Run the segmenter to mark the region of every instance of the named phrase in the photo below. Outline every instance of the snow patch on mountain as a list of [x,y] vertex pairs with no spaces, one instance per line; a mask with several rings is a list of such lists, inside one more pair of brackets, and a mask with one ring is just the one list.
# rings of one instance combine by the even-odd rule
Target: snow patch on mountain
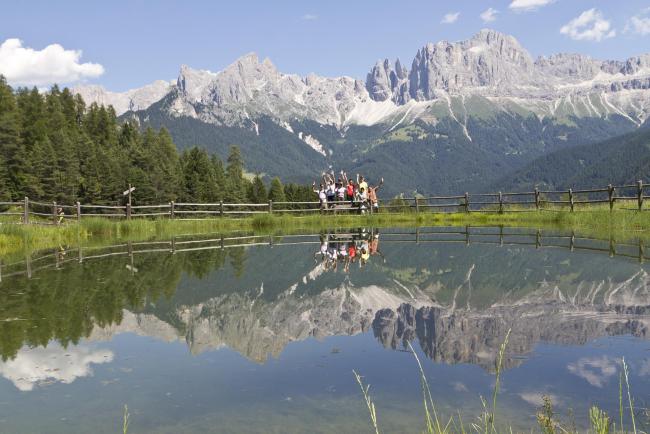
[[326,156],[326,152],[321,143],[314,137],[308,134],[303,134],[302,132],[298,132],[298,137],[307,144],[313,149],[324,156]]

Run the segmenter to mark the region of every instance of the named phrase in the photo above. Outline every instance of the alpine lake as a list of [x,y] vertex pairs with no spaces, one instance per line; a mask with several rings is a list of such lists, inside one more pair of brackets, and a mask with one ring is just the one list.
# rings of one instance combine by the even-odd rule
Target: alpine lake
[[[420,373],[412,348],[421,361],[439,414],[444,421],[460,413],[466,423],[476,422],[483,409],[482,396],[491,404],[498,351],[510,330],[501,373],[497,409],[498,431],[531,432],[544,396],[551,399],[556,416],[567,426],[588,427],[590,406],[597,405],[619,421],[619,386],[623,357],[629,368],[629,384],[634,401],[637,429],[648,429],[650,386],[650,269],[642,242],[589,238],[572,233],[532,229],[422,227],[337,229],[314,234],[259,236],[245,233],[204,235],[100,247],[68,246],[3,258],[0,269],[0,433],[122,433],[125,405],[129,415],[128,433],[255,433],[374,432],[363,396],[353,370],[370,386],[381,432],[422,432],[425,426]],[[631,422],[625,396],[625,424]]]

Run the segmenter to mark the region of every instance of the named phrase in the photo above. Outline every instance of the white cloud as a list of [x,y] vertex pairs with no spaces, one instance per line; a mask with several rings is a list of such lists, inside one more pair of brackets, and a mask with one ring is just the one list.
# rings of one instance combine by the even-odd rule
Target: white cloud
[[584,379],[593,386],[602,388],[609,379],[611,377],[616,374],[617,370],[618,361],[607,356],[601,356],[603,357],[582,358],[575,362],[567,365],[567,369],[572,373]]
[[302,20],[311,21],[318,19],[318,16],[314,14],[306,14],[301,17]]
[[460,382],[453,382],[452,384],[451,382],[453,389],[457,392],[468,392],[468,388],[467,387],[464,383]]
[[560,29],[560,33],[568,35],[572,39],[577,40],[600,41],[604,39],[612,38],[616,35],[616,31],[611,28],[611,23],[605,19],[599,10],[593,8],[583,12],[581,15],[573,19]]
[[82,346],[73,347],[67,350],[57,344],[53,343],[45,347],[33,348],[23,347],[14,359],[0,363],[0,375],[8,379],[21,391],[32,391],[35,387],[57,382],[69,384],[78,378],[92,375],[91,364],[101,364],[111,362],[114,356],[110,350],[95,350]]
[[631,32],[642,35],[646,35],[650,34],[650,17],[647,15],[650,14],[650,8],[647,8],[643,10],[642,9],[641,13],[634,16],[627,22],[624,31],[627,32]]
[[509,6],[510,9],[517,12],[524,12],[533,11],[552,3],[556,0],[512,0]]
[[442,20],[441,21],[442,24],[450,24],[455,23],[458,19],[460,15],[460,12],[452,12],[445,14]]
[[525,392],[519,393],[520,398],[531,405],[535,407],[541,407],[544,403],[544,397],[548,397],[555,406],[561,405],[562,401],[558,396],[553,394],[539,391],[529,391]]
[[491,7],[486,10],[480,14],[480,18],[482,19],[484,23],[487,23],[492,22],[496,20],[496,16],[499,12],[499,11]]
[[67,50],[58,44],[52,44],[41,50],[36,50],[24,46],[19,39],[12,38],[4,41],[0,47],[0,73],[6,77],[9,83],[16,85],[42,86],[57,83],[73,83],[88,78],[94,78],[104,74],[104,69],[102,65],[94,63],[80,63],[82,52],[78,50]]

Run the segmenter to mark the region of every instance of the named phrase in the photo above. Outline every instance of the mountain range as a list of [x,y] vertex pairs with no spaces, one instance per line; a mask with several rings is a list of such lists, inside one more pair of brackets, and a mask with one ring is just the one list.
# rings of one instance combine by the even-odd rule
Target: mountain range
[[328,166],[366,174],[372,179],[384,176],[387,193],[473,191],[518,170],[549,152],[602,140],[636,130],[647,121],[650,110],[650,53],[620,61],[598,60],[579,54],[560,54],[534,59],[514,37],[485,29],[466,41],[429,43],[418,50],[409,69],[399,61],[379,60],[369,71],[364,80],[344,76],[331,78],[310,74],[305,77],[279,72],[269,59],[261,60],[251,52],[218,72],[198,70],[182,65],[176,81],[160,81],[122,93],[110,92],[99,86],[79,86],[73,90],[87,101],[113,105],[119,116],[158,128],[165,125],[180,148],[198,145],[224,156],[232,143],[242,147],[248,171],[302,183],[316,178]]

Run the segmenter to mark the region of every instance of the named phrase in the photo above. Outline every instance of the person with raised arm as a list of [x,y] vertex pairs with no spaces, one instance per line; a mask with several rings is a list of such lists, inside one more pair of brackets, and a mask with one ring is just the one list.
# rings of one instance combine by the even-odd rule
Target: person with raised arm
[[325,187],[325,192],[328,203],[334,203],[336,196],[336,190],[333,173],[331,174],[324,171],[322,175],[323,180],[323,184]]
[[368,198],[373,211],[377,211],[378,209],[378,203],[377,192],[381,187],[383,185],[384,181],[383,176],[380,180],[379,184],[373,187],[368,187]]
[[345,183],[346,189],[346,200],[350,201],[350,205],[353,206],[355,198],[355,185],[353,180],[348,178],[346,173],[342,171],[341,173],[342,175],[343,182]]
[[325,188],[322,182],[319,187],[320,188],[316,188],[316,184],[314,181],[312,184],[312,189],[318,196],[320,204],[320,211],[327,210],[327,197]]

